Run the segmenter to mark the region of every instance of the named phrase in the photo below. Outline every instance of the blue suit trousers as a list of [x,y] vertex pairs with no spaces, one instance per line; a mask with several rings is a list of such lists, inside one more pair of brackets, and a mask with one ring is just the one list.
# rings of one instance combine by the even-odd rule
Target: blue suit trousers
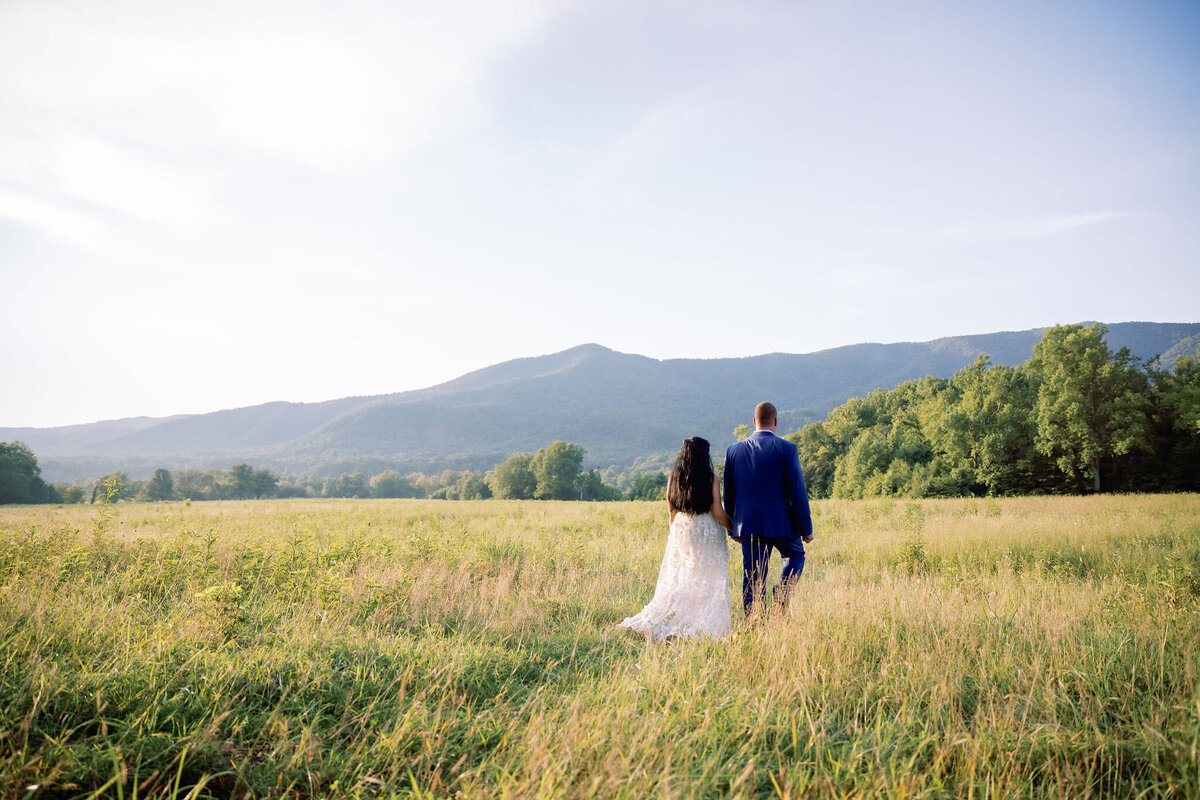
[[778,549],[783,557],[783,565],[780,583],[775,587],[774,594],[780,600],[786,599],[788,593],[803,572],[805,561],[803,545],[797,540],[781,540],[763,537],[745,536],[740,538],[743,558],[743,604],[747,616],[752,612],[755,604],[765,605],[766,584],[772,551]]

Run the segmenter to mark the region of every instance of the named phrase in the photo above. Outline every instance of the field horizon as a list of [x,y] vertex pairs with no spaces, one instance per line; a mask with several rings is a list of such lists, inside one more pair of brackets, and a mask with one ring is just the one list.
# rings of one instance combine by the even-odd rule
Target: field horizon
[[734,634],[725,640],[650,643],[614,625],[652,596],[666,534],[666,504],[637,502],[362,500],[312,499],[0,508],[0,795],[8,797],[1196,797],[1200,783],[1200,495],[1112,495],[1071,497],[816,501],[808,564],[792,602],[757,623],[740,619],[740,557],[730,548]]

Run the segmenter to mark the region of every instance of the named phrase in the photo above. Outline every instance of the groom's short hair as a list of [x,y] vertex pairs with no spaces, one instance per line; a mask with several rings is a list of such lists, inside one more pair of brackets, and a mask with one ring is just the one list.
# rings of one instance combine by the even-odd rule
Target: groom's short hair
[[766,426],[777,421],[777,410],[774,404],[767,402],[762,402],[756,406],[754,414],[754,419],[757,424]]

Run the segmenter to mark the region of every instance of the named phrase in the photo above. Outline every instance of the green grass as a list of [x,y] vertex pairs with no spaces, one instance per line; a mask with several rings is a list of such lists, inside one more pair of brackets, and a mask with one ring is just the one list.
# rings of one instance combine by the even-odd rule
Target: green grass
[[[739,620],[731,640],[650,644],[613,625],[651,597],[667,529],[662,504],[313,500],[0,509],[0,797],[1071,797],[1200,797],[1200,498],[1191,495],[989,500],[815,502],[816,539],[794,602],[757,626]],[[730,589],[740,591],[740,563],[733,555]]]

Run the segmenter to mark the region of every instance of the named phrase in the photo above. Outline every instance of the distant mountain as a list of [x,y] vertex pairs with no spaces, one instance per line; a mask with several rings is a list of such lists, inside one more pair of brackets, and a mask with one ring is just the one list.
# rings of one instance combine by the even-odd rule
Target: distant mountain
[[[860,344],[807,354],[770,354],[743,358],[658,360],[587,344],[554,354],[504,362],[426,389],[372,397],[355,397],[310,404],[279,402],[218,412],[161,419],[138,418],[56,428],[0,428],[0,441],[23,440],[36,452],[47,480],[73,480],[120,468],[142,478],[156,467],[228,467],[240,460],[294,474],[322,476],[360,468],[365,472],[488,468],[514,452],[535,450],[558,438],[585,446],[588,466],[629,465],[639,457],[673,451],[687,435],[703,435],[721,449],[760,400],[770,399],[780,407],[780,428],[789,431],[823,416],[849,398],[929,375],[948,377],[983,354],[996,363],[1016,365],[1027,361],[1046,328],[1031,330],[946,338],[922,343]],[[1194,353],[1200,340],[1200,323],[1130,323],[1109,324],[1108,343],[1115,350],[1124,346],[1143,359]]]

